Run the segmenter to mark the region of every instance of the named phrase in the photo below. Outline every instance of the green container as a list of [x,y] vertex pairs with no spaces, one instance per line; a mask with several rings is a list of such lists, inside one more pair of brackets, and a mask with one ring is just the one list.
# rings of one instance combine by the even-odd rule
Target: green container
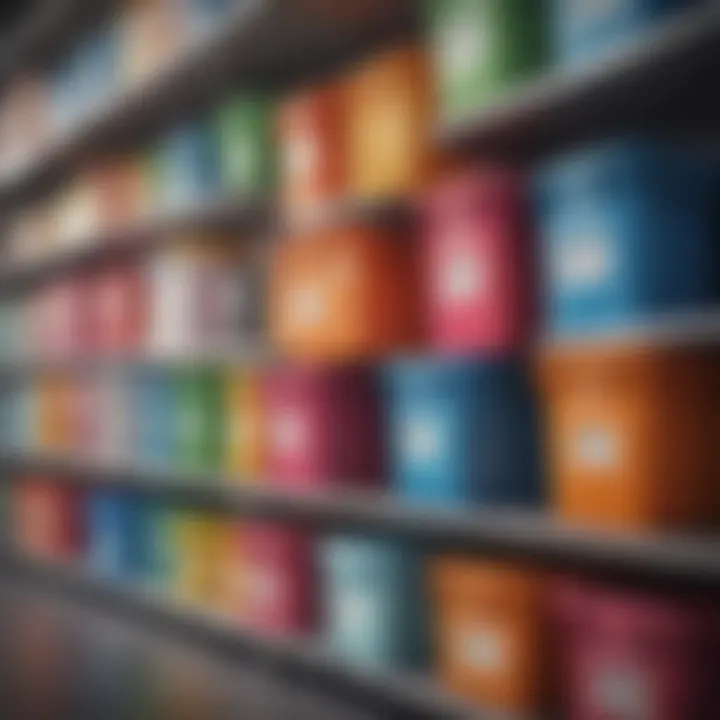
[[519,80],[528,77],[544,65],[548,43],[546,0],[428,0],[428,17],[431,41],[438,76],[441,111],[444,120],[454,120],[490,103],[499,92]]
[[199,369],[182,370],[179,374],[178,407],[178,464],[181,469],[193,472],[217,472],[221,469],[223,444],[222,439],[224,424],[222,375],[217,369]]
[[243,96],[235,99],[220,108],[217,118],[221,147],[221,182],[224,190],[248,193],[268,191],[273,187],[275,178],[275,141],[273,105],[263,97]]

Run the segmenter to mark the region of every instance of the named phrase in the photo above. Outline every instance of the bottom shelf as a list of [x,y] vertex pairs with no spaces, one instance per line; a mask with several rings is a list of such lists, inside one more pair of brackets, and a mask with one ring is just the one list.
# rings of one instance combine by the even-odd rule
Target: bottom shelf
[[451,719],[478,718],[484,720],[510,720],[506,714],[482,711],[468,706],[445,693],[428,677],[398,672],[382,673],[348,665],[329,653],[314,640],[260,636],[257,632],[239,627],[222,618],[171,602],[167,599],[121,584],[91,576],[75,566],[50,564],[9,551],[3,554],[2,573],[4,577],[46,590],[50,593],[122,618],[126,618],[160,632],[197,644],[227,660],[262,669],[264,673],[284,682],[299,684],[308,691],[356,708],[363,717],[380,719],[405,718]]

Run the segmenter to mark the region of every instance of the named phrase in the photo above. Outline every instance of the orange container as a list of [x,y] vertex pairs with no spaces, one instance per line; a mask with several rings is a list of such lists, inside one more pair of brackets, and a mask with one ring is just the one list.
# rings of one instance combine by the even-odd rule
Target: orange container
[[226,386],[227,419],[226,426],[226,468],[229,473],[244,483],[255,482],[262,472],[266,441],[261,383],[257,373],[250,370],[236,370],[229,373]]
[[146,213],[150,190],[146,172],[140,157],[125,156],[110,159],[93,167],[89,173],[90,181],[96,190],[98,224],[102,233],[118,232],[130,225]]
[[70,452],[75,444],[76,434],[76,414],[75,410],[76,390],[72,379],[64,375],[52,373],[38,377],[36,387],[36,400],[37,416],[36,439],[38,448],[41,452],[56,455]]
[[508,712],[534,714],[547,707],[550,700],[550,677],[547,671],[549,649],[542,577],[535,573],[499,564],[493,564],[460,558],[445,557],[434,560],[430,568],[430,577],[435,608],[435,628],[439,675],[444,683],[454,692],[484,706]]
[[431,166],[431,151],[430,132],[434,106],[430,66],[425,50],[419,45],[411,44],[397,47],[365,62],[348,83],[348,184],[353,195],[367,196],[407,194],[416,191],[426,182]]
[[621,529],[667,529],[716,523],[720,517],[716,480],[720,471],[720,393],[718,351],[689,348],[615,346],[600,350],[557,350],[544,358],[543,369],[555,508],[566,520]]
[[278,123],[278,150],[280,162],[280,188],[283,211],[289,218],[307,220],[316,216],[324,204],[342,194],[345,189],[346,179],[345,134],[346,130],[345,93],[343,85],[332,83],[304,92],[289,99],[280,109]]
[[403,238],[381,231],[364,228],[350,228],[321,234],[309,239],[284,243],[278,249],[271,272],[270,324],[272,337],[287,354],[301,359],[344,360],[377,356],[394,349],[408,348],[418,337],[417,273],[415,248]]

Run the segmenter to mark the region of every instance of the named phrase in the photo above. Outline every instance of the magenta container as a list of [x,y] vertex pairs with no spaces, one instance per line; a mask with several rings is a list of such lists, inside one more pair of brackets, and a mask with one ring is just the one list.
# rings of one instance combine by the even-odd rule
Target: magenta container
[[527,183],[519,172],[502,169],[464,171],[445,180],[428,194],[422,207],[424,272],[429,336],[435,348],[448,353],[462,353],[480,350],[503,351],[525,344],[535,324],[534,262]]
[[265,378],[266,409],[268,422],[268,447],[267,470],[272,483],[288,487],[309,488],[331,485],[372,486],[380,484],[383,473],[382,417],[378,377],[367,370],[353,368],[331,369],[307,368],[287,368],[269,373]]
[[313,540],[310,534],[298,529],[266,523],[248,523],[243,530],[245,557],[244,573],[245,599],[244,614],[250,626],[264,632],[283,635],[308,633],[314,629],[316,618],[316,571]]
[[556,589],[555,603],[561,628],[561,673],[564,713],[574,720],[680,720],[711,720],[717,710],[720,657],[720,612],[709,607],[625,592],[618,592],[579,583],[566,582]]

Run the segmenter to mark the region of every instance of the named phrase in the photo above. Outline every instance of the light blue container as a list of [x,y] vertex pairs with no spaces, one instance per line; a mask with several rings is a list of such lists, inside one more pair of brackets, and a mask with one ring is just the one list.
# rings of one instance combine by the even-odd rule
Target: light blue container
[[119,581],[131,581],[142,575],[142,549],[144,534],[141,520],[140,505],[132,494],[110,490],[98,490],[88,496],[86,526],[88,530],[87,559],[90,570],[97,575]]
[[167,368],[144,368],[136,372],[132,379],[133,392],[134,434],[134,446],[136,458],[139,465],[155,469],[166,469],[172,467],[176,459],[177,435],[177,386],[175,374]]
[[230,16],[234,8],[241,4],[236,0],[183,0],[184,14],[193,36],[200,37],[217,29],[222,20]]
[[33,451],[37,444],[37,411],[33,384],[29,378],[17,378],[11,389],[11,407],[10,412],[12,419],[12,424],[9,430],[9,436],[10,450],[15,452],[22,453]]
[[712,302],[717,293],[716,256],[712,233],[712,187],[710,170],[698,159],[649,141],[621,140],[560,158],[540,173],[538,180],[538,213],[546,291],[547,328],[551,335],[572,336],[639,325],[664,313],[683,310]]
[[116,29],[113,25],[108,25],[86,36],[78,46],[74,69],[74,76],[77,87],[77,101],[84,116],[96,113],[107,104],[117,90],[119,71],[119,42]]
[[610,53],[621,43],[641,34],[673,13],[698,3],[698,0],[552,0],[551,8],[555,55],[557,62],[562,65],[570,65],[594,59],[601,55]]
[[421,559],[418,554],[405,546],[380,540],[349,537],[330,537],[321,541],[319,547],[323,594],[324,636],[331,649],[345,659],[367,667],[382,669],[404,666],[418,667],[426,663],[428,656],[427,618]]
[[542,499],[537,447],[538,443],[534,400],[524,364],[518,360],[490,360],[450,359],[442,361],[413,360],[394,363],[386,371],[392,474],[395,493],[407,500],[430,504],[464,504],[470,502],[492,505],[535,505]]
[[173,129],[161,143],[158,156],[157,178],[160,185],[159,192],[162,204],[168,210],[182,209],[189,205],[200,203],[205,200],[217,197],[221,186],[220,140],[213,124],[205,121],[198,121]]

